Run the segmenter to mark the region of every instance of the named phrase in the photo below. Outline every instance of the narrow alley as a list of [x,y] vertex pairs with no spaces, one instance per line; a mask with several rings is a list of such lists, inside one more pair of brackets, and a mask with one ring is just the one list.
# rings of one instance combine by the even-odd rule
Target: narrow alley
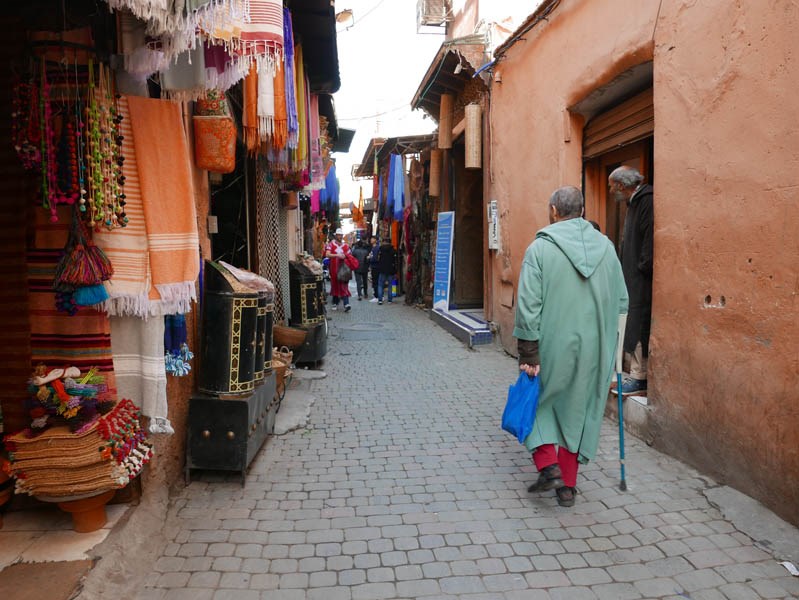
[[506,391],[516,372],[515,361],[492,345],[473,351],[432,323],[427,313],[401,304],[383,305],[356,301],[351,313],[331,312],[329,351],[323,365],[328,377],[298,384],[316,397],[307,426],[269,440],[253,463],[243,488],[236,479],[201,473],[174,501],[168,521],[169,542],[154,564],[139,599],[368,600],[406,598],[461,598],[498,600],[684,598],[696,599],[799,598],[799,578],[791,577],[775,558],[723,517],[704,495],[717,485],[681,463],[650,448],[632,436],[627,438],[629,490],[619,491],[618,439],[615,424],[606,420],[597,461],[581,469],[576,507],[558,508],[554,493],[528,494],[526,488],[537,477],[526,450],[498,426]]

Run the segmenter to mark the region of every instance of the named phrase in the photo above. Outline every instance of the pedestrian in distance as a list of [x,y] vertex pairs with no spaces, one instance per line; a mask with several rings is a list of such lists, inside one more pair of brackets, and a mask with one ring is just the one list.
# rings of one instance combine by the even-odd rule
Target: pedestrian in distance
[[393,303],[392,279],[396,271],[396,253],[389,240],[385,240],[379,245],[378,256],[378,271],[379,275],[378,284],[378,304],[383,305],[383,294],[384,286],[388,285],[388,303]]
[[652,298],[653,254],[653,186],[644,183],[644,178],[637,169],[623,165],[611,173],[608,180],[610,193],[615,201],[627,203],[621,248],[621,261],[629,298],[629,311],[624,338],[623,347],[630,365],[629,375],[622,383],[622,395],[644,394],[647,390],[647,378]]
[[351,294],[349,288],[349,281],[343,282],[338,280],[338,274],[340,266],[345,263],[345,259],[351,252],[349,245],[343,239],[343,230],[339,228],[335,230],[334,238],[325,245],[325,257],[330,258],[331,297],[332,295],[332,310],[337,311],[339,302],[341,299],[345,312],[349,312],[352,308],[349,304],[349,298]]
[[369,261],[373,290],[373,297],[369,302],[378,302],[378,295],[379,275],[378,260],[379,246],[377,237],[371,236],[370,243],[371,247],[369,257]]
[[359,302],[364,298],[369,299],[368,288],[369,260],[370,249],[364,240],[359,239],[356,243],[352,251],[353,255],[357,258],[359,265],[355,270],[356,288]]
[[538,480],[528,488],[529,492],[555,490],[560,506],[574,506],[578,463],[586,463],[595,457],[609,386],[615,367],[615,354],[619,316],[627,311],[628,299],[621,267],[612,242],[583,218],[583,196],[576,187],[563,187],[554,192],[549,201],[550,225],[537,232],[534,240],[525,253],[518,283],[517,304],[513,334],[518,339],[519,369],[531,376],[540,375],[540,394],[533,429],[524,442],[539,473]]

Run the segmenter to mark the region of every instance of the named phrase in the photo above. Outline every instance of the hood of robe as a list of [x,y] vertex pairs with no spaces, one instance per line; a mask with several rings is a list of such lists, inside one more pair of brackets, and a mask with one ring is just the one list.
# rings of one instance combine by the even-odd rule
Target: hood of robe
[[574,218],[552,224],[537,232],[536,239],[543,239],[552,243],[559,247],[577,271],[586,278],[590,277],[608,252],[613,248],[607,237],[596,230],[589,222],[582,218]]

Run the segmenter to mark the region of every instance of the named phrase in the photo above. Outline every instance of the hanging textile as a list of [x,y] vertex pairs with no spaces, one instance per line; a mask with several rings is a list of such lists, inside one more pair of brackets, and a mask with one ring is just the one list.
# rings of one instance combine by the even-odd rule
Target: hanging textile
[[207,88],[206,81],[205,51],[202,44],[198,44],[194,49],[185,51],[178,56],[176,61],[169,63],[168,67],[160,73],[162,97],[176,101],[193,101],[203,96]]
[[286,103],[286,94],[284,66],[282,61],[278,61],[273,79],[275,112],[274,121],[274,132],[272,140],[272,146],[276,149],[280,150],[286,147],[288,139],[288,121]]
[[258,103],[258,75],[256,65],[252,65],[248,74],[243,83],[243,98],[242,121],[245,144],[248,151],[251,155],[256,153],[259,144],[257,107]]
[[186,136],[184,131],[180,104],[145,98],[128,97],[143,203],[152,281],[159,295],[159,314],[187,313],[196,299],[195,282],[199,273],[199,244],[190,161]]
[[311,208],[311,213],[314,214],[319,213],[321,206],[320,198],[322,189],[311,190],[310,200]]
[[393,154],[392,158],[395,172],[393,182],[394,187],[393,194],[394,198],[393,207],[393,219],[396,221],[402,221],[405,199],[405,190],[406,176],[404,166],[404,157],[398,154]]
[[241,50],[245,55],[259,56],[259,63],[266,62],[271,65],[271,74],[274,75],[274,63],[276,55],[283,48],[284,28],[283,17],[284,13],[282,0],[247,0],[249,4],[249,21],[242,23],[240,32]]
[[297,107],[295,83],[295,61],[294,43],[291,14],[288,8],[284,8],[284,51],[283,60],[285,79],[285,84],[284,88],[286,100],[288,140],[289,147],[296,148],[297,142],[298,126]]
[[164,320],[158,317],[146,320],[135,317],[118,317],[111,317],[111,344],[113,352],[113,361],[118,397],[131,400],[142,409],[142,413],[151,418],[150,433],[173,434],[174,430],[169,421],[166,388],[166,372],[164,358]]
[[30,317],[30,331],[31,367],[43,363],[49,368],[63,368],[73,365],[84,372],[95,366],[111,388],[115,385],[112,359],[109,320],[107,315],[92,308],[79,308],[72,316],[56,307],[57,296],[52,287],[57,265],[61,257],[69,229],[70,207],[59,207],[59,223],[49,223],[49,215],[43,211],[36,211],[35,234],[32,248],[28,250],[26,257],[28,272],[28,302]]
[[327,173],[325,179],[325,188],[320,191],[320,209],[329,213],[338,207],[339,203],[339,193],[335,163],[331,160],[329,164]]
[[295,168],[298,170],[302,168],[307,164],[308,150],[308,99],[306,94],[307,86],[305,75],[302,47],[298,45],[295,52],[296,70],[296,95],[298,122],[298,127]]
[[275,107],[274,78],[274,73],[264,66],[258,67],[258,82],[257,105],[258,127],[259,141],[265,142],[273,137],[274,131]]
[[114,274],[105,284],[109,297],[102,307],[110,315],[133,315],[144,317],[150,313],[150,303],[151,279],[147,236],[135,148],[127,97],[122,96],[118,103],[120,113],[123,118],[120,124],[120,132],[123,138],[122,152],[125,157],[121,172],[125,178],[126,214],[129,220],[127,227],[114,230],[100,229],[93,234],[94,241],[105,253],[114,268]]
[[164,319],[165,330],[164,335],[164,347],[165,351],[164,360],[166,373],[176,377],[187,376],[191,370],[191,366],[190,362],[194,356],[188,346],[188,334],[185,315],[181,314],[175,315],[167,315]]
[[389,156],[388,177],[387,186],[385,195],[386,201],[385,211],[383,217],[385,219],[391,219],[393,215],[394,201],[394,180],[396,176],[396,171],[394,165],[393,154]]

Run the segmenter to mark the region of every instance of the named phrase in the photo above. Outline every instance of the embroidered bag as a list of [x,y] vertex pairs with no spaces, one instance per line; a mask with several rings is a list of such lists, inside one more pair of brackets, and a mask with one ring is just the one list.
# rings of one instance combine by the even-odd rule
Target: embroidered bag
[[235,170],[236,148],[236,127],[233,119],[227,116],[193,116],[195,164],[198,168],[219,173],[229,173]]

